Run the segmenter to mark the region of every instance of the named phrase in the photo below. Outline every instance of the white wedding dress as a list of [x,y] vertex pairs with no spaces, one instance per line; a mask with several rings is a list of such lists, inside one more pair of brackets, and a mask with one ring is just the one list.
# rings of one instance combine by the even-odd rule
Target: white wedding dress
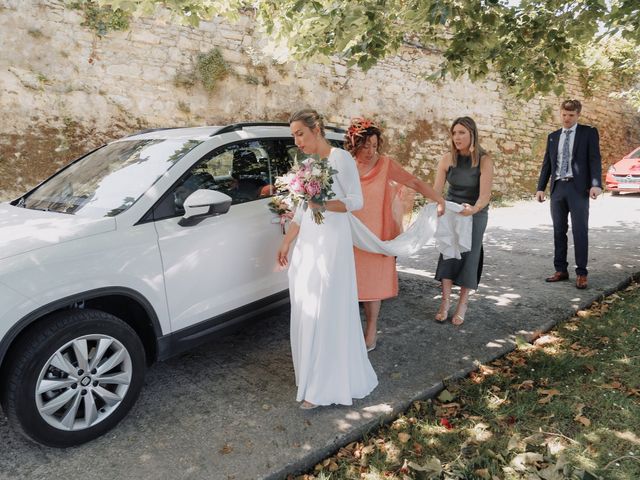
[[[324,224],[315,224],[310,208],[305,211],[299,208],[293,220],[301,226],[292,254],[288,273],[291,303],[291,345],[297,388],[297,400],[310,402],[317,405],[329,405],[333,404],[352,405],[352,398],[364,398],[378,385],[377,377],[368,358],[361,325],[358,301],[352,239],[349,214],[324,211]],[[349,211],[361,209],[363,202],[359,176],[355,162],[349,153],[341,149],[333,148],[328,158],[329,164],[339,172],[334,175],[333,191],[336,195],[334,199],[341,200]]]

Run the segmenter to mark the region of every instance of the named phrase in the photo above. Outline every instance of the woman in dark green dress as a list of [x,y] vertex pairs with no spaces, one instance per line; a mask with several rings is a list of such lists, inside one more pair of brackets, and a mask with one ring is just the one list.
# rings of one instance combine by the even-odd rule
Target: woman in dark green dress
[[488,218],[488,210],[493,178],[493,166],[491,158],[479,145],[478,132],[474,120],[469,117],[460,117],[455,120],[450,128],[451,140],[451,151],[443,156],[439,163],[434,184],[434,190],[441,195],[446,181],[448,185],[446,200],[461,204],[465,209],[459,214],[473,217],[472,240],[471,250],[462,254],[462,259],[445,259],[440,255],[436,271],[435,278],[441,282],[442,292],[442,302],[435,317],[436,321],[443,322],[448,318],[451,291],[454,284],[460,287],[459,300],[451,321],[456,327],[464,322],[470,290],[476,290],[481,276],[483,261],[482,241]]

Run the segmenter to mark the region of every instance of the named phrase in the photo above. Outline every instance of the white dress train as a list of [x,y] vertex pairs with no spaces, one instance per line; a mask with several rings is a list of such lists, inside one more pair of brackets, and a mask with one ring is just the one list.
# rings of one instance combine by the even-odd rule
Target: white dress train
[[[378,384],[377,377],[368,358],[360,320],[349,214],[324,211],[324,224],[315,224],[310,208],[305,213],[300,208],[293,220],[301,226],[292,254],[288,273],[291,303],[291,343],[297,390],[297,401],[305,400],[317,405],[343,404],[352,405],[352,399],[366,397]],[[333,191],[336,195],[334,199],[341,200],[349,211],[360,209],[363,201],[358,172],[355,162],[349,153],[341,149],[333,148],[328,158],[329,164],[339,172],[334,175]]]
[[366,251],[391,256],[402,256],[411,255],[418,251],[421,247],[429,243],[434,243],[438,252],[442,254],[444,259],[453,258],[461,259],[461,253],[471,250],[472,234],[472,217],[457,214],[464,209],[461,205],[447,201],[444,216],[437,217],[437,206],[434,202],[424,206],[408,229],[392,240],[385,241],[381,240],[372,232],[356,217],[348,214],[354,245],[359,248]]

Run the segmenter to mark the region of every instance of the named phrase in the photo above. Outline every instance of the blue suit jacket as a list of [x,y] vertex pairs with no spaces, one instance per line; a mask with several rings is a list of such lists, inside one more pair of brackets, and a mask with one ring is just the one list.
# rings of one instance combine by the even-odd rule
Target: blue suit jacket
[[[574,179],[571,183],[578,192],[587,195],[591,187],[602,187],[602,170],[598,131],[594,127],[578,124],[576,130],[572,154],[571,167]],[[558,157],[558,145],[562,128],[549,134],[547,141],[546,149],[536,191],[544,191],[550,178],[551,180],[550,193],[554,190]]]

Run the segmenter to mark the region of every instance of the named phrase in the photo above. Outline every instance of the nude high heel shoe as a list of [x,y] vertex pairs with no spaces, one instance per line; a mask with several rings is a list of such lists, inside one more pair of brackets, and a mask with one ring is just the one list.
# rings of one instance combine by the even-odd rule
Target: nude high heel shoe
[[442,323],[446,321],[448,317],[448,313],[450,305],[450,304],[449,300],[444,301],[446,300],[443,299],[440,305],[440,307],[434,318],[437,322]]

